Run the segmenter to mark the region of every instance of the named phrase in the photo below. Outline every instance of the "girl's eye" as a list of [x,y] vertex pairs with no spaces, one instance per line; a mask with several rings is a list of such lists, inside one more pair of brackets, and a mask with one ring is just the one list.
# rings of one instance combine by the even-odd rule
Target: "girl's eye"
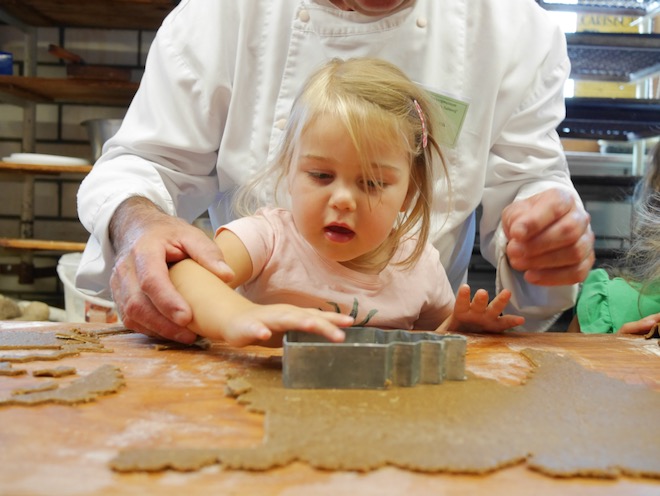
[[387,184],[381,181],[368,180],[362,181],[363,189],[369,192],[377,192],[381,191],[387,187]]
[[333,178],[332,174],[324,172],[318,171],[308,171],[307,173],[312,180],[324,183],[326,183],[332,180]]

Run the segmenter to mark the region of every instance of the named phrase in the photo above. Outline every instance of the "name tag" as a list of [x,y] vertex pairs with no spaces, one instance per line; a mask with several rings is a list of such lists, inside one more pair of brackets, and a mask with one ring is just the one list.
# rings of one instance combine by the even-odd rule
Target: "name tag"
[[442,118],[442,122],[435,124],[438,130],[437,137],[441,144],[454,148],[458,139],[469,108],[469,103],[456,98],[438,93],[432,90],[428,86],[417,83],[423,88],[436,100],[441,110]]

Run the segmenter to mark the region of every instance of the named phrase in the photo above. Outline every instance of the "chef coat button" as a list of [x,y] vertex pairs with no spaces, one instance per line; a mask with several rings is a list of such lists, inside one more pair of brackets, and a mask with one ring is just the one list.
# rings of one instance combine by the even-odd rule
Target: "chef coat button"
[[419,17],[416,23],[419,28],[425,28],[427,25],[427,19],[423,17]]
[[281,130],[284,130],[286,126],[287,120],[285,119],[278,119],[280,120],[276,121],[275,126],[276,127]]
[[302,22],[306,23],[310,20],[310,16],[309,11],[304,9],[300,11],[298,15],[298,19]]

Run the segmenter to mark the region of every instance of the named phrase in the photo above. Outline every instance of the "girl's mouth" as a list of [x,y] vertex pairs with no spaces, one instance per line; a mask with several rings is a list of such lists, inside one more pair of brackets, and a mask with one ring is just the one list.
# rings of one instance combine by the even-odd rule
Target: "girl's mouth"
[[351,241],[355,236],[355,232],[348,228],[343,226],[337,225],[329,225],[324,228],[324,232],[327,239],[334,242],[341,243],[345,243]]

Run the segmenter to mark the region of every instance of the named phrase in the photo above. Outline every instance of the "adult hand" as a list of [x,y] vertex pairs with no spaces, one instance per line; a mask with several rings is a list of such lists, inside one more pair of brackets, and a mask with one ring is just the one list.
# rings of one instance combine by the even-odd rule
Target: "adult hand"
[[483,289],[477,290],[473,299],[471,301],[471,293],[469,285],[463,284],[458,290],[453,312],[437,330],[439,332],[480,332],[484,331],[499,332],[524,324],[524,317],[512,315],[501,315],[510,300],[511,292],[506,289],[502,291],[489,303],[489,296],[487,291]]
[[182,220],[168,215],[147,199],[138,197],[126,199],[116,210],[110,225],[110,236],[117,255],[110,281],[113,298],[125,326],[150,336],[159,337],[188,344],[194,342],[196,334],[186,328],[192,318],[192,312],[188,304],[172,285],[168,272],[168,264],[190,257],[226,282],[231,280],[233,273],[223,260],[222,253],[212,240],[202,231]]
[[643,318],[637,321],[627,323],[622,326],[618,331],[618,333],[623,334],[645,334],[649,332],[655,325],[660,324],[660,312]]
[[559,189],[551,189],[538,194],[524,200],[517,201],[506,207],[502,214],[502,223],[505,234],[509,240],[506,251],[510,266],[514,269],[523,272],[526,281],[534,284],[546,286],[569,285],[584,281],[595,260],[594,247],[594,235],[590,226],[590,216],[575,200],[573,196],[567,192]]

